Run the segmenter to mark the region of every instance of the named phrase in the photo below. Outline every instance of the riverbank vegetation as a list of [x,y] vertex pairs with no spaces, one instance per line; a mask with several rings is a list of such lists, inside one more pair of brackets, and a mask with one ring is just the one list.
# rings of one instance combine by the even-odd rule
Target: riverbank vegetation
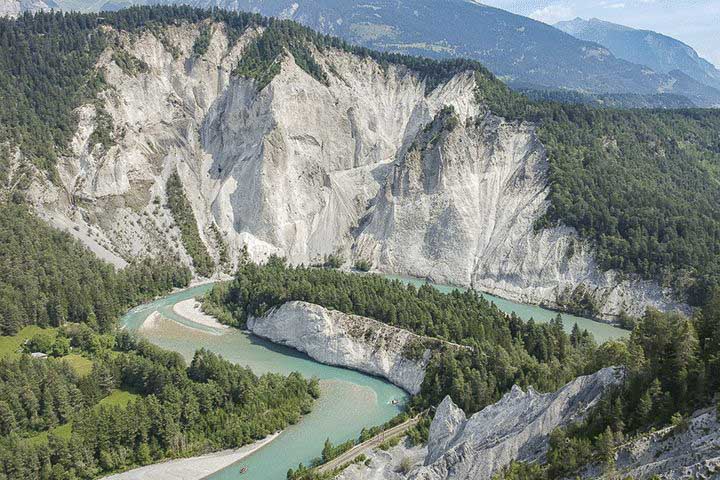
[[220,320],[242,328],[248,317],[262,315],[272,308],[292,300],[305,301],[347,313],[365,316],[426,336],[434,337],[472,347],[472,349],[454,349],[435,354],[426,374],[421,393],[413,399],[412,407],[420,410],[439,403],[446,394],[451,394],[456,403],[468,412],[473,412],[496,400],[514,384],[533,385],[544,391],[553,390],[587,370],[595,344],[587,332],[579,331],[572,338],[565,333],[560,319],[548,324],[525,322],[514,316],[508,316],[473,291],[442,293],[428,285],[419,288],[373,275],[352,275],[334,270],[288,266],[283,259],[272,257],[262,266],[249,262],[240,263],[235,280],[229,283],[215,286],[206,296],[205,304],[215,311],[223,311]]
[[78,350],[94,359],[90,374],[79,376],[65,361],[53,359],[38,360],[28,356],[0,362],[0,474],[9,479],[89,479],[111,472],[171,458],[242,446],[262,438],[298,421],[308,411],[320,391],[316,381],[307,381],[296,373],[286,377],[274,373],[257,377],[247,368],[235,365],[206,350],[197,351],[189,367],[179,354],[162,350],[125,332],[114,335],[98,335],[82,324],[59,328],[58,337],[64,338]]
[[[411,399],[411,408],[417,409],[435,405],[447,394],[470,415],[496,400],[514,384],[534,387],[542,391],[555,390],[576,376],[593,372],[606,366],[623,365],[626,369],[626,379],[622,387],[610,392],[583,423],[555,432],[550,441],[549,464],[540,469],[515,466],[508,470],[509,478],[557,478],[572,475],[581,466],[591,461],[606,461],[615,447],[627,438],[654,428],[680,423],[695,409],[707,406],[720,391],[720,290],[714,291],[710,301],[691,318],[672,313],[664,314],[651,309],[637,322],[629,338],[596,345],[590,335],[576,327],[569,336],[558,319],[543,325],[506,315],[473,291],[444,293],[426,285],[419,288],[373,275],[354,275],[332,270],[288,266],[283,259],[273,257],[263,266],[247,262],[240,265],[235,281],[214,287],[206,297],[206,303],[225,312],[225,319],[235,326],[243,326],[249,315],[262,315],[272,308],[292,300],[305,301],[347,313],[365,316],[421,334],[471,346],[473,350],[460,350],[435,353],[428,367],[420,394]],[[538,470],[542,477],[522,477]]]
[[142,259],[119,271],[101,260],[66,233],[51,228],[24,206],[11,203],[0,203],[0,305],[0,335],[16,334],[23,326],[32,325],[57,327],[67,323],[84,323],[101,332],[108,332],[112,330],[119,315],[128,308],[174,288],[187,286],[191,277],[189,269],[173,259]]
[[165,351],[116,328],[119,315],[130,307],[188,284],[191,271],[174,261],[140,261],[119,271],[101,261],[67,234],[51,229],[22,205],[2,203],[0,211],[0,321],[0,479],[91,479],[108,473],[171,458],[242,446],[264,437],[298,421],[319,394],[318,381],[307,381],[297,374],[255,376],[249,369],[231,364],[207,350],[197,351],[189,368],[179,354]]

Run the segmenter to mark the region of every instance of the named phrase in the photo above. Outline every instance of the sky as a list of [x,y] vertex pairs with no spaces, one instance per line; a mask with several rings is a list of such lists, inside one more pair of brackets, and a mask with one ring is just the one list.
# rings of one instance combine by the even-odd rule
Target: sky
[[720,0],[480,0],[480,3],[497,7],[551,24],[580,17],[587,19],[592,17],[636,28],[652,30],[678,39],[693,47],[701,56],[720,67]]

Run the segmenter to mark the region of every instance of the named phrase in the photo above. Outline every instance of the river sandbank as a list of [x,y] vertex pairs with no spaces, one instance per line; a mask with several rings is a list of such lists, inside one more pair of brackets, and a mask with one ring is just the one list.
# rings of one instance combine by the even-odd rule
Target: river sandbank
[[192,322],[205,326],[218,329],[226,329],[230,327],[221,323],[214,317],[207,314],[202,311],[200,302],[194,298],[193,298],[176,303],[173,307],[173,312],[178,315]]
[[[237,449],[227,450],[201,456],[167,461],[160,463],[137,468],[129,471],[105,477],[102,480],[200,480],[250,455],[274,440],[280,433],[276,433],[256,442]],[[242,467],[238,466],[238,471]]]
[[140,326],[138,330],[141,332],[150,330],[156,328],[159,324],[162,319],[162,315],[159,311],[155,311],[147,316],[147,317]]

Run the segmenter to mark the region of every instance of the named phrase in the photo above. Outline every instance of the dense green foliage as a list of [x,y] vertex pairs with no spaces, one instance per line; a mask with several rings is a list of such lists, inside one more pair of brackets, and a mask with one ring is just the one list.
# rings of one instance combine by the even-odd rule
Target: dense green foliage
[[89,17],[75,14],[34,16],[24,15],[16,21],[0,17],[0,103],[3,107],[0,111],[0,143],[9,142],[20,147],[26,156],[39,167],[53,173],[57,156],[69,141],[75,129],[76,122],[72,112],[84,99],[89,98],[103,83],[101,79],[93,74],[92,68],[105,43],[103,34],[87,25],[96,23]]
[[201,237],[197,226],[197,222],[191,206],[185,195],[182,183],[178,174],[175,171],[169,178],[166,185],[167,200],[168,206],[177,225],[180,230],[182,243],[185,249],[192,259],[195,270],[201,275],[208,277],[212,275],[215,267],[215,263],[208,253],[207,248]]
[[193,55],[197,57],[202,57],[206,53],[209,48],[210,43],[212,39],[212,27],[209,25],[205,25],[201,28],[200,32],[193,45]]
[[585,360],[594,348],[594,343],[586,332],[579,332],[572,338],[564,333],[561,321],[545,324],[526,323],[514,316],[508,317],[473,291],[457,291],[446,295],[427,285],[417,288],[374,275],[352,275],[333,270],[287,266],[282,258],[272,257],[264,267],[248,262],[240,264],[235,281],[216,286],[207,294],[205,304],[215,312],[224,310],[221,320],[242,327],[249,315],[262,315],[271,308],[291,300],[307,301],[347,313],[365,316],[424,335],[467,345],[473,349],[447,349],[437,352],[427,371],[421,394],[413,400],[413,407],[422,408],[439,403],[445,394],[452,394],[456,403],[470,413],[496,400],[515,383],[522,385],[532,384],[543,390],[555,389],[585,370]]
[[[306,381],[296,373],[286,377],[274,373],[258,377],[246,368],[232,364],[205,350],[199,350],[188,368],[180,354],[165,351],[126,333],[100,336],[84,325],[71,325],[59,331],[59,337],[93,358],[93,370],[88,376],[80,377],[61,359],[36,360],[26,356],[16,361],[0,361],[0,433],[0,477],[11,479],[88,479],[106,473],[171,457],[199,454],[214,450],[237,447],[255,441],[298,421],[301,415],[308,412],[319,391],[316,381]],[[101,401],[117,388],[140,394],[126,405],[106,405]]]
[[127,75],[134,76],[140,73],[147,73],[149,70],[149,66],[143,61],[123,50],[118,50],[113,52],[112,59]]
[[543,90],[515,88],[516,91],[521,93],[533,101],[544,102],[556,102],[587,105],[597,108],[635,109],[663,108],[670,109],[692,108],[696,106],[685,97],[674,94],[596,94],[586,93],[570,90]]
[[67,322],[82,322],[104,331],[110,331],[120,313],[131,306],[177,287],[186,286],[190,279],[190,270],[173,261],[141,260],[119,272],[99,259],[67,234],[53,229],[31,213],[26,207],[13,204],[0,204],[0,326],[0,335],[12,335],[25,325],[59,326]]
[[691,319],[674,314],[663,314],[650,309],[638,323],[630,338],[624,341],[609,342],[601,346],[594,355],[596,367],[613,364],[626,366],[626,378],[624,384],[604,397],[583,422],[555,431],[549,439],[550,448],[545,466],[514,465],[497,478],[531,480],[551,480],[557,478],[572,478],[577,471],[589,462],[595,462],[612,467],[615,450],[619,445],[654,427],[658,428],[671,425],[681,429],[694,409],[709,406],[720,390],[720,290],[716,290],[708,304]]
[[234,72],[237,75],[256,79],[258,90],[265,87],[280,71],[280,63],[283,55],[287,52],[291,54],[298,65],[309,74],[322,83],[327,83],[327,75],[314,59],[309,48],[317,34],[308,29],[290,21],[272,22],[259,38],[250,44],[241,58]]
[[575,227],[581,235],[596,244],[598,262],[606,269],[615,268],[649,278],[659,278],[682,294],[687,294],[690,303],[701,305],[708,300],[712,288],[720,283],[720,178],[720,113],[710,110],[651,111],[647,110],[623,111],[553,103],[534,103],[512,92],[499,81],[483,75],[477,75],[478,95],[494,113],[510,119],[528,120],[539,124],[538,133],[549,155],[550,208],[538,228],[560,223]]

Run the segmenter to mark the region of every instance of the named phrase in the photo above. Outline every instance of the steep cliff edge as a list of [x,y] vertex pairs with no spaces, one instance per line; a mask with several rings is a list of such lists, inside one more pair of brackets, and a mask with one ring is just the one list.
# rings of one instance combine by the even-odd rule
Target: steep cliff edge
[[608,469],[606,465],[594,465],[583,471],[579,477],[587,479],[600,478],[617,479],[626,478],[649,479],[657,475],[665,479],[711,479],[720,477],[720,425],[717,408],[706,408],[693,413],[684,425],[673,427],[666,427],[656,431],[652,431],[617,448],[615,452],[613,468]]
[[[547,158],[532,125],[506,122],[488,112],[478,94],[473,72],[462,72],[430,85],[421,74],[403,65],[386,64],[331,47],[309,50],[328,80],[322,83],[297,65],[290,53],[278,58],[279,73],[260,91],[255,81],[232,74],[248,45],[262,35],[263,27],[250,27],[234,42],[224,24],[207,21],[129,33],[108,29],[114,40],[95,66],[109,86],[96,100],[77,109],[79,124],[68,153],[58,161],[59,185],[38,176],[28,195],[43,216],[121,265],[140,255],[175,255],[191,264],[167,204],[166,181],[177,170],[198,225],[200,240],[218,264],[224,250],[233,264],[245,245],[255,261],[275,252],[295,263],[312,263],[339,251],[349,258],[372,259],[379,270],[423,277],[489,291],[516,300],[565,308],[580,299],[593,305],[597,316],[611,318],[623,312],[639,315],[647,305],[666,310],[680,307],[657,284],[598,270],[591,250],[569,227],[535,231],[532,225],[547,209]],[[201,55],[194,47],[201,37],[207,39],[207,47]],[[445,128],[449,117],[455,127]]]
[[430,345],[439,341],[419,336],[407,331],[364,317],[347,314],[305,302],[292,301],[273,309],[261,317],[251,317],[247,323],[247,328],[255,334],[268,340],[295,348],[321,363],[349,368],[382,377],[412,394],[417,394],[420,390],[431,355]]
[[447,109],[418,135],[409,151],[394,166],[356,242],[356,255],[371,258],[388,271],[432,279],[439,283],[469,286],[524,303],[544,304],[556,308],[583,302],[593,310],[590,314],[610,319],[621,311],[641,317],[647,304],[665,310],[681,307],[654,283],[599,270],[590,246],[579,238],[573,229],[560,227],[537,231],[533,225],[548,209],[547,156],[532,124],[508,122],[488,112],[476,119],[464,118]]
[[530,388],[526,393],[516,386],[498,402],[489,406],[467,419],[462,411],[447,397],[438,407],[430,429],[427,455],[425,465],[413,471],[408,478],[415,480],[431,480],[452,478],[456,480],[477,480],[490,479],[495,473],[514,460],[528,462],[542,460],[547,450],[547,437],[556,428],[581,419],[586,412],[594,406],[608,389],[623,379],[622,369],[606,368],[592,375],[577,378],[556,392],[545,394],[539,394]]

